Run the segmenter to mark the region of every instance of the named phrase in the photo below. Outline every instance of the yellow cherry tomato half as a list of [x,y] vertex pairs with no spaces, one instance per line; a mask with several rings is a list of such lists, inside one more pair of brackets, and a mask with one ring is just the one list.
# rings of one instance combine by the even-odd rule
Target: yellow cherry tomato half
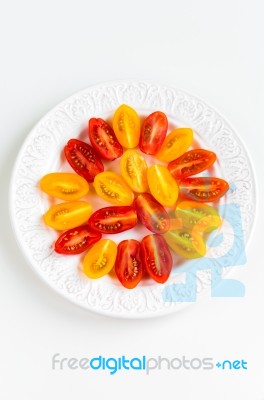
[[41,190],[49,195],[62,200],[68,201],[72,201],[77,200],[86,195],[89,191],[89,185],[85,179],[77,174],[71,173],[58,172],[56,173],[50,173],[42,177],[40,181],[40,186]]
[[139,142],[140,134],[140,120],[138,115],[136,111],[132,108],[124,104],[116,110],[113,119],[113,128],[115,133],[118,140],[121,145],[127,148],[133,148],[137,146]]
[[84,258],[83,263],[83,270],[86,275],[90,278],[95,279],[99,278],[109,273],[112,269],[114,267],[117,253],[117,247],[116,243],[111,240],[107,239],[102,239],[92,246],[88,251]]
[[92,209],[91,205],[86,202],[82,201],[74,201],[68,202],[58,204],[53,206],[48,210],[44,216],[44,222],[49,226],[57,230],[66,230],[74,228],[87,222],[89,218],[92,213]]
[[203,237],[196,232],[192,232],[192,231],[185,228],[182,228],[174,231],[170,230],[166,232],[163,236],[171,249],[174,253],[184,258],[190,259],[199,258],[205,256],[206,252],[206,245]]
[[110,171],[108,171],[97,174],[94,180],[94,184],[95,190],[98,196],[107,201],[116,205],[131,205],[134,199],[134,195],[132,191],[121,176],[114,172]]
[[176,182],[166,167],[161,165],[152,165],[147,172],[147,178],[150,191],[154,198],[161,204],[166,207],[173,207],[177,200],[179,192],[178,186]]
[[134,150],[128,150],[122,155],[120,163],[121,175],[132,190],[138,193],[146,192],[148,188],[147,177],[147,164],[143,156],[138,152]]
[[188,128],[177,128],[168,135],[166,137],[159,152],[158,152],[156,156],[160,161],[167,162],[174,160],[179,157],[186,152],[192,143],[193,139],[193,133],[192,129]]

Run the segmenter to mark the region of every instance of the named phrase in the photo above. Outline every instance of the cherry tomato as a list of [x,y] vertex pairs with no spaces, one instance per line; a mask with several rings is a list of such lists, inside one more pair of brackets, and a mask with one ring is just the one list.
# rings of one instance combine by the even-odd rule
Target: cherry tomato
[[134,204],[138,217],[140,221],[146,228],[155,233],[163,233],[167,231],[170,226],[170,222],[169,215],[161,204],[157,202],[153,196],[149,193],[140,194],[135,200]]
[[55,243],[55,250],[57,253],[69,255],[79,254],[88,249],[92,245],[101,239],[102,235],[100,233],[93,230],[87,225],[83,225],[78,227],[68,230],[59,237]]
[[171,175],[167,168],[161,165],[152,165],[148,170],[147,175],[148,183],[150,191],[154,198],[161,204],[166,207],[171,207],[175,204],[178,197],[179,190],[176,182]]
[[89,123],[88,134],[92,145],[103,159],[111,161],[119,157],[123,154],[123,148],[117,140],[116,136],[111,126],[107,122],[102,119],[98,118],[90,118]]
[[95,177],[94,184],[95,189],[98,196],[111,203],[118,205],[129,205],[133,202],[134,194],[121,176],[114,172],[108,171],[99,174]]
[[117,138],[121,145],[127,148],[133,148],[137,146],[139,141],[140,131],[140,120],[138,115],[134,109],[124,104],[116,110],[113,119],[113,128]]
[[77,200],[87,194],[89,190],[89,186],[86,180],[82,177],[73,173],[65,173],[62,172],[58,173],[50,173],[41,178],[40,185],[41,189],[46,193],[51,196],[58,198],[62,200],[71,201]]
[[221,220],[218,213],[216,208],[204,203],[200,203],[192,201],[183,201],[179,203],[178,202],[175,212],[176,217],[182,221],[182,227],[192,230],[193,229],[198,232],[210,232],[214,229],[218,228],[221,224]]
[[107,239],[102,239],[92,246],[88,251],[84,258],[83,263],[83,270],[86,275],[90,278],[95,279],[100,278],[105,275],[109,273],[112,269],[114,267],[117,253],[117,247],[116,243],[111,240]]
[[226,193],[229,188],[229,186],[226,181],[219,178],[211,177],[196,177],[183,179],[180,183],[180,188],[181,194],[184,198],[201,202],[209,202],[216,201]]
[[145,160],[143,156],[138,152],[134,150],[127,150],[121,158],[120,164],[121,174],[126,182],[130,187],[134,191],[139,193],[147,191],[148,187],[147,178],[147,165]]
[[100,209],[93,213],[89,219],[88,223],[92,229],[105,234],[114,234],[122,232],[130,229],[134,227],[137,223],[137,216],[136,212],[132,207],[128,206],[113,206],[111,207],[107,207]]
[[93,182],[96,175],[104,170],[104,167],[102,163],[95,150],[88,144],[79,140],[75,139],[71,139],[64,148],[64,152],[67,160],[76,173],[80,175],[85,178],[89,182]]
[[202,237],[196,232],[194,232],[185,228],[182,228],[174,231],[170,230],[164,234],[164,237],[168,245],[169,245],[173,252],[179,255],[184,258],[190,259],[202,257],[206,254],[206,246],[204,241]]
[[171,272],[173,260],[168,246],[163,236],[155,234],[144,237],[141,243],[141,254],[143,267],[154,280],[159,283],[163,283],[167,281]]
[[170,172],[175,179],[182,179],[199,173],[207,169],[215,162],[216,158],[216,154],[210,151],[202,149],[195,149],[187,152],[178,158],[172,161],[168,164],[168,168]]
[[174,130],[168,135],[167,135],[162,145],[160,151],[155,155],[158,159],[164,162],[169,162],[179,157],[186,152],[189,147],[192,143],[193,139],[193,133],[192,129],[188,128],[178,128]]
[[57,230],[65,230],[73,228],[86,223],[92,212],[92,206],[86,202],[82,201],[73,201],[71,202],[67,202],[58,204],[53,206],[48,210],[44,216],[44,222],[49,226]]
[[141,151],[147,154],[155,155],[159,151],[166,136],[167,131],[168,127],[168,121],[166,116],[163,112],[157,111],[148,116],[145,120],[142,127],[140,136],[139,147]]
[[115,270],[117,277],[123,286],[129,289],[135,288],[141,280],[143,275],[143,269],[140,254],[140,243],[133,239],[125,240],[119,243],[118,248],[115,266]]

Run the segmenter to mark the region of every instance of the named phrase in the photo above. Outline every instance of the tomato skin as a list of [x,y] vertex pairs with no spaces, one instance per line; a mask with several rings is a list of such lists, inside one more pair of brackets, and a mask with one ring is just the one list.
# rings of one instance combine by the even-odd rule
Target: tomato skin
[[82,201],[73,201],[71,202],[66,202],[58,204],[53,206],[47,211],[43,217],[46,224],[54,229],[59,230],[66,230],[77,227],[82,224],[86,223],[92,212],[92,206],[86,202]]
[[117,253],[116,261],[115,266],[115,270],[117,277],[123,286],[129,289],[135,288],[141,280],[143,275],[143,269],[141,260],[140,249],[140,243],[133,239],[128,239],[130,240],[125,240],[119,243]]
[[161,204],[166,207],[173,207],[177,200],[179,192],[178,185],[166,167],[161,165],[152,165],[148,170],[147,175],[148,183],[150,191],[154,198]]
[[84,258],[83,263],[83,271],[85,275],[92,279],[97,279],[109,273],[114,267],[117,253],[117,247],[116,243],[109,239],[102,239],[94,244],[88,251]]
[[121,158],[120,163],[121,174],[124,179],[129,186],[134,192],[141,193],[147,191],[148,187],[147,178],[147,164],[143,156],[138,152],[134,150],[127,150]]
[[114,206],[110,207],[106,207],[98,210],[92,214],[88,221],[89,226],[93,229],[99,232],[106,234],[114,234],[122,232],[130,229],[134,227],[137,223],[137,216],[136,212],[133,207],[127,206]]
[[162,145],[160,151],[155,155],[159,160],[165,162],[170,162],[181,156],[182,154],[186,152],[192,143],[193,139],[193,133],[192,129],[188,128],[176,128],[168,135],[166,137]]
[[188,178],[181,180],[180,185],[180,190],[182,197],[187,199],[196,201],[201,202],[212,202],[217,200],[221,197],[228,191],[229,187],[228,183],[224,180],[219,178],[211,177],[196,177],[192,178]]
[[104,170],[103,164],[95,150],[88,144],[82,141],[75,139],[70,139],[67,144],[64,148],[64,152],[67,160],[76,173],[83,177],[89,182],[93,182],[96,175]]
[[104,160],[111,161],[119,157],[123,154],[123,148],[117,140],[116,136],[111,126],[107,122],[100,118],[92,118],[89,120],[88,135],[92,145],[98,153]]
[[185,228],[182,228],[174,231],[170,230],[163,235],[164,238],[171,249],[175,254],[179,255],[184,258],[190,259],[199,258],[205,256],[206,252],[206,246],[204,241],[202,237],[199,233],[192,231],[194,230],[189,230]]
[[139,147],[141,151],[147,154],[154,155],[158,153],[161,147],[166,136],[167,131],[168,127],[168,121],[166,116],[163,112],[157,111],[148,116],[143,123],[139,143]]
[[72,201],[77,200],[86,195],[89,191],[89,185],[86,180],[82,177],[73,173],[54,172],[54,173],[45,174],[40,181],[40,186],[42,191],[51,196],[67,201]]
[[132,108],[124,104],[115,111],[113,118],[113,128],[117,138],[119,142],[123,147],[128,148],[133,148],[137,146],[139,141],[140,133],[140,120],[138,115],[136,111]]
[[94,183],[94,187],[96,192],[98,196],[111,203],[118,205],[131,205],[134,199],[134,195],[132,191],[121,176],[114,172],[110,171],[106,171],[98,174],[95,178]]
[[93,230],[87,225],[83,225],[78,227],[68,230],[59,237],[55,243],[55,251],[60,254],[71,255],[80,254],[86,250],[95,243],[100,240],[102,236],[100,233]]
[[165,283],[169,277],[172,269],[173,260],[168,246],[165,240],[161,235],[156,234],[154,235],[149,235],[144,237],[141,243],[141,255],[143,267],[148,273],[150,277],[159,283]]
[[173,177],[177,180],[183,179],[190,176],[195,175],[207,169],[212,166],[216,159],[216,155],[214,152],[203,149],[195,149],[187,152],[178,158],[172,161],[168,165],[168,169]]
[[176,208],[175,213],[176,218],[180,220],[182,227],[192,230],[193,229],[197,232],[205,233],[206,232],[208,233],[217,228],[221,225],[221,220],[218,213],[216,208],[204,203],[200,203],[192,201],[182,201],[178,203]]
[[139,195],[134,201],[134,206],[136,210],[138,217],[140,221],[146,228],[155,233],[163,233],[167,231],[170,226],[170,222],[169,215],[161,204],[157,202],[153,196],[149,193],[145,193]]

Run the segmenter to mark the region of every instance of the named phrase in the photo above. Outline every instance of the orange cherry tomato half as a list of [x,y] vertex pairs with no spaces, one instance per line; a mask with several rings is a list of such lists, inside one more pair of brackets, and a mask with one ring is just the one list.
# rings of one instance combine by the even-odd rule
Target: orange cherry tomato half
[[110,207],[107,207],[100,209],[93,213],[89,219],[88,223],[91,228],[99,232],[106,234],[114,234],[122,232],[130,229],[134,227],[137,223],[137,216],[136,212],[132,207],[128,206],[114,206]]
[[172,161],[168,165],[168,169],[173,177],[178,180],[197,174],[207,169],[215,162],[216,158],[216,154],[210,151],[202,149],[195,149],[187,152],[178,158]]
[[168,246],[163,236],[155,234],[144,237],[141,243],[141,253],[143,268],[148,272],[149,276],[157,282],[162,283],[166,282],[170,275],[172,268],[172,257]]
[[188,128],[178,128],[174,130],[168,135],[167,135],[162,145],[160,151],[155,155],[159,160],[165,162],[169,162],[179,157],[186,152],[192,143],[193,139],[193,133],[192,129]]
[[57,230],[65,230],[69,229],[74,228],[87,222],[92,212],[92,206],[86,202],[82,201],[73,201],[71,202],[67,202],[58,204],[51,207],[46,213],[43,218],[45,223],[49,226]]
[[195,231],[203,233],[206,232],[208,233],[217,228],[221,225],[221,221],[220,217],[216,208],[204,203],[200,203],[196,201],[182,201],[178,203],[175,211],[175,215],[177,219],[181,222],[181,227],[183,227],[191,230],[194,229]]
[[62,200],[71,201],[77,200],[82,197],[86,195],[89,191],[89,185],[86,180],[82,177],[73,173],[66,173],[60,172],[56,173],[50,173],[41,178],[40,184],[41,190],[51,196],[58,198]]
[[118,248],[115,266],[116,275],[119,280],[123,286],[129,289],[135,288],[141,280],[143,275],[143,269],[140,254],[140,243],[135,240],[131,239],[129,240],[125,240],[119,243]]
[[117,140],[116,136],[111,126],[107,122],[102,119],[98,118],[91,118],[89,121],[88,134],[92,145],[96,150],[101,157],[105,160],[111,161],[119,157],[123,154],[123,148]]
[[55,251],[60,254],[71,255],[79,254],[85,251],[92,245],[101,239],[102,235],[100,233],[93,230],[87,225],[83,225],[78,227],[68,230],[59,237],[55,243]]
[[120,163],[121,174],[124,179],[133,191],[140,193],[147,191],[148,187],[147,178],[147,164],[143,156],[138,152],[134,150],[127,150],[121,158]]
[[217,200],[225,194],[229,188],[228,183],[224,180],[219,178],[211,177],[196,177],[183,179],[180,183],[180,188],[181,194],[184,198],[200,202],[212,202]]
[[118,205],[130,205],[133,201],[134,195],[132,191],[121,176],[114,172],[108,171],[100,173],[95,177],[94,184],[95,190],[98,196],[111,203]]
[[117,138],[120,144],[126,148],[133,148],[137,146],[139,141],[140,133],[140,120],[138,115],[136,111],[132,108],[124,104],[116,110],[113,119],[113,128]]
[[111,240],[107,239],[101,239],[89,249],[83,260],[83,271],[85,275],[92,279],[97,279],[102,277],[110,272],[114,268],[117,252],[117,247],[116,243]]
[[139,147],[141,151],[147,154],[154,155],[159,151],[161,147],[166,136],[167,131],[168,127],[168,121],[166,116],[163,112],[157,111],[148,116],[143,123],[139,143]]
[[148,170],[147,175],[148,183],[150,191],[154,198],[161,204],[166,207],[173,207],[177,201],[179,190],[178,185],[166,167],[161,165],[152,165]]

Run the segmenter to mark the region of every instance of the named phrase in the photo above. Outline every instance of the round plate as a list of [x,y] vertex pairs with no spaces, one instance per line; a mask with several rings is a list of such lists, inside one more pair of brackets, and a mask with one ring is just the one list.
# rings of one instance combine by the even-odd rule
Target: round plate
[[[124,289],[114,277],[109,276],[96,280],[90,280],[81,272],[81,256],[63,256],[55,253],[53,249],[54,240],[58,234],[44,225],[41,217],[52,202],[48,197],[40,192],[38,183],[42,176],[50,172],[70,170],[62,155],[62,150],[68,139],[77,137],[88,141],[86,130],[88,118],[95,117],[109,119],[120,104],[125,103],[135,108],[142,118],[157,110],[163,111],[168,116],[170,127],[185,126],[193,128],[195,132],[195,147],[203,147],[216,152],[217,160],[212,174],[230,182],[230,189],[221,201],[222,205],[237,205],[241,214],[243,239],[247,241],[253,225],[256,203],[254,178],[251,165],[245,149],[237,135],[223,117],[201,100],[180,90],[147,82],[119,81],[92,86],[74,95],[59,104],[40,120],[27,137],[16,160],[10,188],[10,211],[16,237],[24,254],[32,267],[46,283],[59,293],[76,304],[90,310],[111,316],[136,318],[158,316],[178,310],[211,286],[208,272],[209,268],[203,268],[198,264],[199,274],[194,262],[189,262],[173,270],[168,282],[163,286],[149,280],[144,281],[133,290]],[[224,238],[221,245],[210,248],[211,258],[217,257],[231,247],[234,235],[230,234],[230,222],[221,227]],[[125,232],[113,238],[118,242],[122,239],[139,237],[148,233],[138,227],[135,232]],[[86,199],[92,203],[95,210],[107,203],[89,194]],[[175,298],[167,295],[170,288],[177,288],[185,292],[184,296]],[[182,283],[186,281],[186,266],[193,271],[192,287]],[[225,268],[221,268],[221,273],[225,276]],[[186,296],[191,290],[193,298]],[[223,218],[226,211],[224,206]]]

